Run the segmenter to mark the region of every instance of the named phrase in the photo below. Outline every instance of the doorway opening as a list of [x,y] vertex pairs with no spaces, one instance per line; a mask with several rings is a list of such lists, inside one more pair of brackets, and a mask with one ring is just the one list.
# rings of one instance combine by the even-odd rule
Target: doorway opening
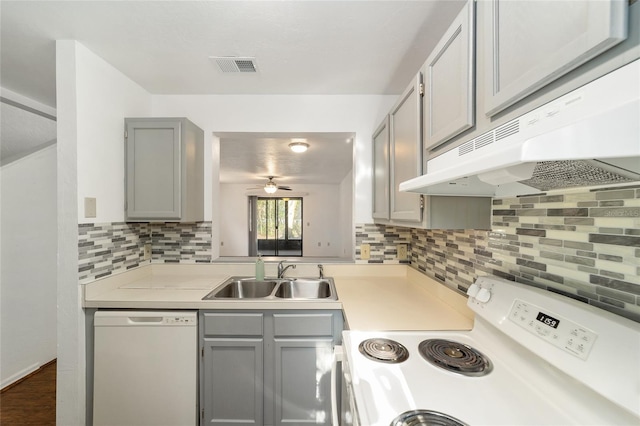
[[303,199],[299,197],[264,197],[250,196],[250,218],[249,241],[250,255],[298,257],[303,256],[303,234],[302,207]]

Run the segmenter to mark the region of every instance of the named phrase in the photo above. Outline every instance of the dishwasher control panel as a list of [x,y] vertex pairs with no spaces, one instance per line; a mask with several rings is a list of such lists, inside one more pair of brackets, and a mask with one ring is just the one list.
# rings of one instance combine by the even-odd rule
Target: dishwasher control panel
[[168,325],[179,325],[183,324],[188,325],[192,325],[197,323],[197,318],[192,316],[172,316],[170,317],[164,317],[164,323]]

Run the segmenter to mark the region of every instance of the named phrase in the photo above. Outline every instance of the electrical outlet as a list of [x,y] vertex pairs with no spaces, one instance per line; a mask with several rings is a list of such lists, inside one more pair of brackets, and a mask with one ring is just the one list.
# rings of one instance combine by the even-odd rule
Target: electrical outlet
[[150,243],[148,243],[144,245],[144,260],[150,260],[151,258],[152,252],[152,248]]
[[398,244],[397,247],[397,256],[398,260],[407,260],[407,255],[408,257],[407,250],[407,245],[405,244]]
[[360,249],[360,255],[361,259],[366,260],[370,259],[370,245],[368,244],[361,244]]

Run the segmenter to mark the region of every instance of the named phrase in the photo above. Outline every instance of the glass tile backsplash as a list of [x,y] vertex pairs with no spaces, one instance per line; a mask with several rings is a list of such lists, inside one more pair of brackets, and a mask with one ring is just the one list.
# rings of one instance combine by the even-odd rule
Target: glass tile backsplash
[[211,222],[187,223],[130,223],[118,222],[98,224],[79,224],[78,229],[79,268],[79,283],[86,283],[112,274],[150,262],[144,259],[144,244],[151,243],[152,250],[152,261],[170,263],[210,263],[212,256],[211,243],[212,239]]
[[[464,292],[478,276],[491,274],[565,295],[640,322],[640,186],[626,188],[579,190],[520,197],[497,198],[493,200],[491,230],[430,230],[374,224],[357,224],[355,228],[356,239],[355,258],[357,263],[405,263],[453,289]],[[145,243],[152,243],[152,258],[153,262],[208,263],[212,260],[212,237],[211,222],[194,223],[115,223],[79,225],[79,281],[84,283],[143,264]],[[399,262],[396,251],[398,244],[407,244],[408,259]],[[362,260],[360,251],[361,244],[370,244],[370,259]]]
[[[520,197],[497,198],[492,201],[492,230],[428,230],[371,224],[356,225],[356,259],[358,263],[398,263],[395,256],[395,244],[399,241],[409,241],[410,265],[454,289],[464,292],[477,276],[491,274],[565,295],[640,322],[640,186],[623,188],[588,190]],[[369,260],[361,260],[359,247],[363,242],[371,245],[371,256]]]

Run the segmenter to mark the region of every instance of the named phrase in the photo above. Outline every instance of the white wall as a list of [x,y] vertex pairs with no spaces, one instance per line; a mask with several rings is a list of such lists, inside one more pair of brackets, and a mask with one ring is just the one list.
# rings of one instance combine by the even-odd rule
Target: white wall
[[[346,210],[341,204],[341,185],[325,185],[295,184],[295,193],[282,195],[298,196],[297,193],[306,193],[303,197],[303,256],[326,257],[340,257],[343,243],[341,214],[351,220],[350,199]],[[220,241],[225,243],[220,248],[220,256],[248,256],[248,205],[247,184],[220,184]]]
[[[353,189],[354,185],[353,178],[353,172],[350,172],[343,180],[340,186],[340,199],[339,203],[340,207],[340,223],[339,225],[342,238],[340,250],[340,257],[347,258],[353,258],[354,254],[355,241],[354,224],[351,212],[353,212],[354,206]],[[363,160],[361,157],[361,163]]]
[[56,193],[56,146],[53,145],[1,167],[1,233],[0,306],[0,370],[1,388],[23,377],[56,357],[56,260],[57,238]]
[[[157,116],[186,116],[205,131],[205,138],[212,138],[213,132],[352,132],[356,134],[354,142],[354,193],[355,207],[353,217],[355,223],[371,222],[371,135],[398,97],[396,96],[358,95],[163,95],[153,95],[153,114]],[[216,191],[214,178],[205,182],[205,218],[213,221],[215,243],[218,223],[214,218],[219,205],[217,197],[212,196]],[[214,166],[205,162],[205,173]]]
[[245,194],[248,184],[219,184],[220,191],[219,218],[221,225],[219,228],[220,236],[220,256],[248,256],[248,200]]
[[342,244],[342,237],[340,233],[340,185],[296,185],[296,191],[308,192],[303,201],[303,255],[314,257],[339,257]]
[[[82,66],[78,75],[78,111],[78,145],[77,156],[78,178],[78,211],[79,223],[91,223],[120,222],[124,220],[124,117],[151,116],[151,102],[149,93],[88,50],[82,49],[84,56],[80,58]],[[84,218],[84,197],[95,197],[97,201],[97,218]]]
[[[148,93],[117,70],[76,41],[56,41],[56,80],[58,123],[58,290],[58,323],[57,425],[84,425],[86,418],[86,392],[85,319],[81,304],[82,293],[78,281],[78,259],[77,236],[79,223],[123,221],[124,215],[124,168],[123,119],[128,116],[151,116],[151,99]],[[97,217],[84,219],[83,214],[84,196],[97,197]]]

